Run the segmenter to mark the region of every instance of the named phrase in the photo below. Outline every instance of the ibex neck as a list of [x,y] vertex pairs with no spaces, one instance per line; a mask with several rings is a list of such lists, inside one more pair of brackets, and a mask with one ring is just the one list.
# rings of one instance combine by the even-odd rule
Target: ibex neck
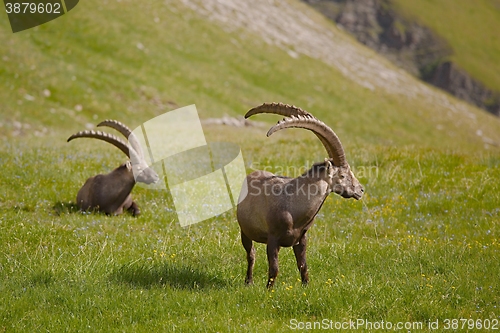
[[112,179],[110,182],[109,186],[115,189],[115,193],[117,193],[117,199],[119,198],[124,200],[129,195],[135,184],[135,180],[132,171],[128,169],[123,165],[112,171],[113,172],[109,175],[113,175]]
[[298,222],[301,224],[307,224],[312,220],[321,207],[329,193],[329,183],[318,174],[317,176],[309,175],[306,174],[292,180],[285,186],[284,190],[289,204],[288,206],[294,217],[294,221]]

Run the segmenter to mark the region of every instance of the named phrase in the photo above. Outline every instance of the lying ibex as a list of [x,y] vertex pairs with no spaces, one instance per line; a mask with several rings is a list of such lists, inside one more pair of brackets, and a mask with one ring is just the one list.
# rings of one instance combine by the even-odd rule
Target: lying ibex
[[130,160],[121,165],[108,174],[104,175],[100,174],[89,178],[78,192],[77,197],[77,205],[83,211],[94,209],[103,212],[107,214],[116,215],[122,214],[123,210],[128,210],[135,216],[140,215],[140,210],[137,204],[133,201],[130,193],[134,186],[136,181],[148,184],[155,183],[160,179],[155,171],[148,166],[144,158],[143,152],[139,142],[136,137],[128,127],[118,121],[112,120],[105,120],[96,126],[107,126],[115,129],[128,138],[130,146],[117,137],[104,132],[91,130],[81,131],[69,137],[68,142],[76,138],[93,138],[102,140],[112,144],[126,154]]
[[329,158],[322,162],[314,164],[307,172],[296,178],[278,176],[266,171],[256,171],[248,175],[241,194],[237,208],[237,217],[241,232],[242,243],[247,253],[248,266],[245,283],[253,284],[253,270],[255,259],[255,251],[252,241],[267,244],[267,254],[269,266],[267,287],[272,288],[278,273],[278,253],[281,247],[288,247],[292,246],[304,286],[309,281],[306,260],[306,232],[312,225],[315,217],[327,197],[332,191],[346,198],[354,198],[358,200],[362,197],[364,190],[352,172],[347,162],[341,142],[335,133],[325,124],[307,112],[297,107],[278,103],[260,105],[248,111],[244,118],[261,113],[272,113],[287,117],[280,121],[268,131],[267,137],[279,130],[293,127],[306,129],[312,131],[320,140],[328,152]]

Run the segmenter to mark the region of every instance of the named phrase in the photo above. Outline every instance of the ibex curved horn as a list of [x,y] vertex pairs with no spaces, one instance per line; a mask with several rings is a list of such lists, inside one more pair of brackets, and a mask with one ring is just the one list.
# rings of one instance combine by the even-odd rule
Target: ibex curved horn
[[129,129],[129,127],[122,123],[116,120],[108,119],[106,119],[98,124],[97,127],[104,126],[110,127],[118,131],[124,136],[128,139],[128,141],[133,149],[137,152],[138,155],[143,158],[144,156],[141,145],[134,133]]
[[326,150],[329,156],[333,161],[336,166],[345,166],[347,163],[344,150],[339,138],[332,129],[308,112],[300,108],[280,103],[265,103],[260,106],[254,108],[247,112],[244,118],[261,113],[270,113],[289,117],[280,121],[268,131],[267,136],[271,135],[275,132],[282,129],[291,127],[308,129],[314,133],[319,138]]
[[268,131],[267,136],[271,135],[275,132],[279,130],[292,127],[308,129],[313,132],[319,137],[328,153],[330,158],[331,158],[336,166],[347,166],[347,161],[343,147],[338,137],[327,125],[315,118],[304,118],[299,116],[299,117],[286,118],[280,121]]
[[256,114],[264,113],[268,113],[281,115],[286,117],[297,116],[314,117],[313,115],[306,111],[300,108],[295,106],[282,103],[265,103],[261,105],[256,107],[255,107],[250,110],[245,114],[245,119]]
[[130,158],[129,149],[127,144],[117,137],[111,134],[99,131],[89,130],[84,130],[86,131],[81,131],[74,134],[70,136],[67,140],[67,143],[74,139],[79,138],[93,138],[101,140],[109,143],[120,149],[124,153]]
[[89,130],[84,130],[86,131],[81,131],[74,134],[70,136],[67,140],[67,142],[77,138],[92,138],[101,140],[109,143],[121,150],[127,157],[133,161],[140,161],[141,159],[137,152],[129,147],[126,143],[119,138],[114,135],[107,133],[99,131]]

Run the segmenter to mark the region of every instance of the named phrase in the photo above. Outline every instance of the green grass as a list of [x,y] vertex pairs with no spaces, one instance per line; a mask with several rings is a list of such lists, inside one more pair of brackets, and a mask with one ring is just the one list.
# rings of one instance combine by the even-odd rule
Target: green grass
[[[111,169],[114,164],[98,154],[86,159],[84,153],[75,153],[69,148],[34,148],[17,144],[1,153],[2,187],[0,194],[0,279],[0,317],[4,331],[221,331],[288,331],[290,320],[307,321],[330,319],[335,321],[361,318],[370,321],[422,321],[450,318],[498,318],[500,265],[497,259],[500,251],[498,220],[500,216],[498,183],[500,158],[496,155],[471,156],[414,148],[355,147],[351,161],[366,189],[366,197],[360,202],[345,200],[333,195],[327,200],[310,232],[308,257],[311,281],[307,289],[301,286],[291,249],[282,249],[280,256],[280,273],[274,293],[265,290],[267,264],[264,245],[258,245],[254,287],[244,287],[245,253],[239,241],[239,231],[234,212],[182,229],[170,209],[168,193],[135,188],[134,193],[144,212],[138,219],[127,215],[117,217],[78,213],[71,203],[79,185],[87,175]],[[276,157],[268,166],[275,169],[290,165],[300,165],[308,154],[306,145],[295,150],[291,157]],[[40,170],[38,164],[55,166]],[[79,166],[82,171],[70,172]]]
[[454,52],[451,59],[477,79],[493,90],[500,91],[500,79],[497,74],[500,70],[498,59],[500,52],[500,38],[498,34],[500,27],[500,2],[496,0],[480,0],[476,1],[458,0],[431,0],[414,1],[396,0],[394,2],[404,14],[419,21],[433,30],[448,41]]
[[[448,110],[427,103],[363,89],[322,63],[305,57],[296,59],[242,31],[228,32],[177,4],[167,4],[85,1],[62,18],[23,33],[12,34],[5,20],[0,22],[0,76],[0,114],[0,332],[76,331],[263,332],[287,332],[292,319],[303,321],[363,319],[373,321],[430,321],[448,318],[499,319],[499,201],[500,154],[494,146],[485,147],[476,130],[500,142],[499,120],[475,109],[471,111],[475,119],[447,116]],[[267,264],[264,245],[258,245],[253,287],[244,287],[245,259],[234,211],[184,229],[178,225],[168,191],[150,191],[137,187],[132,193],[144,213],[136,219],[126,214],[116,217],[78,212],[74,206],[75,195],[87,177],[114,169],[125,157],[108,145],[90,140],[66,143],[68,135],[106,118],[116,118],[133,127],[171,109],[195,102],[202,117],[238,115],[265,101],[280,101],[303,106],[331,126],[343,141],[350,163],[367,191],[362,201],[345,200],[333,194],[328,198],[309,233],[308,259],[311,283],[303,289],[290,248],[280,251],[280,273],[274,292],[265,291]],[[313,134],[291,129],[265,138],[267,126],[244,128],[205,126],[206,140],[238,143],[242,150],[248,170],[257,166],[296,175],[298,170],[324,158],[325,152]],[[271,121],[277,118],[262,116],[255,120]],[[136,47],[141,42],[147,52]]]

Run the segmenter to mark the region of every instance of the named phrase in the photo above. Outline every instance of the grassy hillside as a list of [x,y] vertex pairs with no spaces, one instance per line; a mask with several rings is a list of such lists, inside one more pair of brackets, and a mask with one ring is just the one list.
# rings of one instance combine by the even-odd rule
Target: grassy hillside
[[[304,56],[293,58],[280,49],[269,45],[256,36],[236,30],[229,33],[176,3],[143,5],[139,11],[132,2],[121,2],[96,5],[88,2],[79,4],[78,10],[37,28],[16,34],[10,32],[6,21],[1,21],[2,59],[0,66],[1,81],[0,97],[3,102],[1,111],[4,116],[2,136],[14,133],[26,135],[30,132],[53,133],[61,144],[72,131],[106,117],[125,118],[130,126],[135,126],[152,117],[179,106],[196,103],[203,117],[227,114],[240,116],[248,109],[265,101],[282,101],[304,107],[326,121],[330,121],[344,141],[375,142],[400,145],[415,144],[456,149],[483,149],[483,139],[476,135],[478,129],[488,137],[500,143],[499,122],[474,110],[471,115],[477,122],[461,122],[460,115],[449,117],[449,110],[424,100],[392,95],[380,90],[371,91],[359,86],[339,73],[336,69]],[[325,25],[325,29],[332,29],[332,25],[317,14],[310,12],[311,17]],[[18,122],[32,128],[17,129]],[[304,5],[297,9],[307,10]]]
[[[87,1],[81,3],[67,15],[34,29],[12,35],[6,20],[0,20],[0,240],[0,332],[57,331],[85,332],[152,331],[191,332],[288,332],[296,322],[329,320],[343,322],[350,320],[423,323],[439,320],[442,329],[446,317],[499,321],[500,287],[499,243],[500,155],[496,143],[500,141],[500,123],[497,118],[453,100],[465,113],[444,106],[449,99],[435,92],[446,103],[434,104],[431,99],[411,97],[412,86],[407,86],[409,96],[393,94],[383,89],[367,89],[341,74],[338,68],[306,56],[292,56],[285,49],[271,45],[253,33],[214,22],[177,2]],[[234,211],[186,228],[179,227],[169,192],[134,188],[133,195],[144,213],[138,217],[80,213],[75,209],[74,196],[87,177],[114,169],[125,157],[109,145],[91,140],[66,143],[67,136],[107,118],[117,118],[132,127],[179,106],[196,104],[202,118],[244,114],[248,109],[266,101],[279,101],[302,106],[330,125],[343,141],[349,161],[366,190],[365,198],[357,202],[330,195],[310,231],[308,254],[311,284],[302,288],[291,249],[282,249],[277,287],[271,292],[265,290],[267,263],[264,245],[258,245],[253,287],[244,287],[245,259]],[[295,129],[264,137],[275,116],[259,116],[268,125],[244,128],[213,125],[203,127],[208,141],[235,142],[241,147],[248,170],[259,167],[294,176],[302,169],[326,157],[315,135]],[[327,33],[343,34],[302,3],[288,2],[317,23]],[[354,43],[351,48],[389,66],[372,52]]]
[[432,1],[428,0],[416,1],[395,0],[393,1],[404,14],[418,21],[431,28],[448,41],[455,52],[451,59],[474,77],[495,91],[500,91],[500,65],[498,58],[500,51],[500,38],[498,34],[500,27],[500,2],[496,0],[486,0],[472,1],[462,0],[458,1],[448,0],[442,0]]

